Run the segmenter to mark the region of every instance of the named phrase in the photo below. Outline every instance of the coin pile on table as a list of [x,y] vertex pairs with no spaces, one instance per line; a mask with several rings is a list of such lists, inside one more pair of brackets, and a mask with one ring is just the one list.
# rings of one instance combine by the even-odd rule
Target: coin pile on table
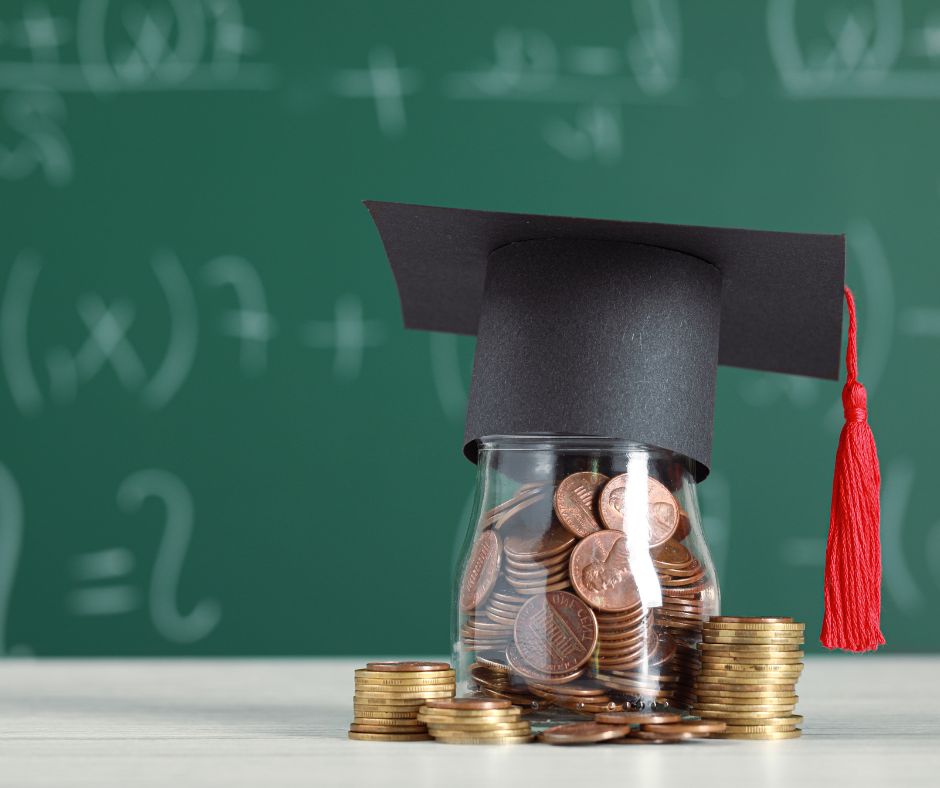
[[453,744],[513,744],[533,741],[530,723],[522,718],[520,709],[507,700],[452,699],[446,700],[428,701],[419,712],[418,719],[427,726],[428,732],[436,741]]
[[583,722],[552,727],[539,734],[539,740],[553,745],[578,745],[604,742],[615,744],[660,744],[679,743],[698,738],[708,738],[722,733],[726,726],[723,722],[687,719],[676,713],[664,713],[630,711],[597,714],[592,722]]
[[797,703],[796,686],[802,668],[804,625],[789,618],[751,618],[715,616],[703,625],[703,639],[700,645],[702,668],[696,680],[694,713],[702,718],[724,721],[727,727],[720,737],[734,739],[783,739],[800,737],[801,731],[796,726],[803,718],[793,712]]
[[447,662],[371,662],[363,669],[355,670],[354,721],[350,726],[348,735],[350,739],[373,741],[417,741],[430,739],[426,724],[419,720],[419,711],[425,702],[452,698],[455,694],[455,672]]
[[[683,542],[692,530],[689,518],[669,489],[655,478],[581,471],[564,476],[557,484],[524,484],[513,496],[485,512],[462,577],[459,592],[461,649],[471,657],[471,687],[479,697],[506,699],[532,710],[545,711],[552,707],[589,714],[653,703],[688,708],[693,700],[694,677],[700,662],[696,647],[703,619],[716,610],[717,594],[712,577]],[[646,567],[661,589],[661,606],[652,608],[643,602],[633,571],[637,566]],[[627,531],[644,533],[641,559],[629,553]],[[637,530],[634,498],[647,515]]]

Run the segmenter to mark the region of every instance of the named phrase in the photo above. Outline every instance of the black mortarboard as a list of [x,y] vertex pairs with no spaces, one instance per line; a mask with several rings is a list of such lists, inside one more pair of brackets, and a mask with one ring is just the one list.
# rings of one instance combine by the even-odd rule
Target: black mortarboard
[[707,475],[711,451],[715,383],[717,364],[835,379],[839,376],[844,276],[844,238],[840,235],[801,234],[478,211],[370,201],[366,204],[378,228],[398,287],[406,327],[478,335],[466,425],[464,453],[475,461],[478,439],[486,435],[562,434],[621,438],[671,450],[692,459],[699,481]]

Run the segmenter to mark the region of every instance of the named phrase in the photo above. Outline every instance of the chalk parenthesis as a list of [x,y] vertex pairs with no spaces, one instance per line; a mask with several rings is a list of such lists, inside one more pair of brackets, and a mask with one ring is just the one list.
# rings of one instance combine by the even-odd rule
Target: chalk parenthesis
[[142,391],[142,399],[145,405],[155,410],[163,407],[173,398],[187,378],[194,362],[198,339],[198,315],[196,301],[188,278],[175,253],[164,251],[155,255],[152,265],[156,276],[162,288],[169,306],[170,320],[170,337],[164,358],[158,370]]
[[6,639],[6,626],[12,590],[17,570],[22,538],[24,519],[22,498],[17,484],[13,476],[4,464],[0,463],[0,656],[7,654]]
[[209,598],[201,600],[188,615],[179,615],[176,604],[180,576],[191,538],[194,524],[194,507],[190,493],[181,480],[170,472],[159,469],[143,469],[128,476],[121,484],[117,493],[117,504],[126,512],[136,512],[148,498],[158,498],[163,504],[166,512],[165,529],[157,553],[151,579],[149,600],[150,612],[155,628],[165,639],[178,643],[191,643],[205,638],[220,623],[221,607],[217,600]]
[[42,409],[43,401],[29,358],[28,334],[29,315],[41,266],[39,258],[35,252],[23,251],[17,257],[12,265],[0,307],[0,357],[13,400],[21,412],[28,415],[36,414]]

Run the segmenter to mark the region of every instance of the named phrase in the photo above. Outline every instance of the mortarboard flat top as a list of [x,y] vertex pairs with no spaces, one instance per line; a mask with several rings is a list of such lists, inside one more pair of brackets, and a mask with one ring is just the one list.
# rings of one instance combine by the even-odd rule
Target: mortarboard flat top
[[844,237],[493,212],[366,201],[380,234],[398,286],[405,326],[410,328],[478,335],[468,414],[465,453],[475,460],[477,439],[485,435],[545,432],[620,437],[677,451],[697,462],[699,479],[707,475],[710,456],[716,364],[834,379],[839,372],[844,271]]
[[837,380],[839,376],[844,270],[844,236],[591,219],[446,208],[377,201],[364,202],[377,225],[398,285],[405,327],[470,335],[477,333],[488,258],[493,250],[519,240],[562,238],[623,241],[679,251],[713,264],[723,273],[719,364]]

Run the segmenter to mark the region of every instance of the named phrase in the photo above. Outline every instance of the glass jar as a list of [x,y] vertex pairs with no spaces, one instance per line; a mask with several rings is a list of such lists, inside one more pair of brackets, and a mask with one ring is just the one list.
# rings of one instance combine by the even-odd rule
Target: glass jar
[[719,591],[715,572],[702,532],[692,464],[687,458],[657,447],[613,439],[548,435],[487,436],[480,440],[475,502],[459,562],[453,607],[453,661],[457,667],[458,695],[508,698],[529,711],[533,722],[551,723],[581,719],[598,711],[671,707],[682,709],[691,706],[693,682],[700,665],[697,648],[703,619],[719,613]]

